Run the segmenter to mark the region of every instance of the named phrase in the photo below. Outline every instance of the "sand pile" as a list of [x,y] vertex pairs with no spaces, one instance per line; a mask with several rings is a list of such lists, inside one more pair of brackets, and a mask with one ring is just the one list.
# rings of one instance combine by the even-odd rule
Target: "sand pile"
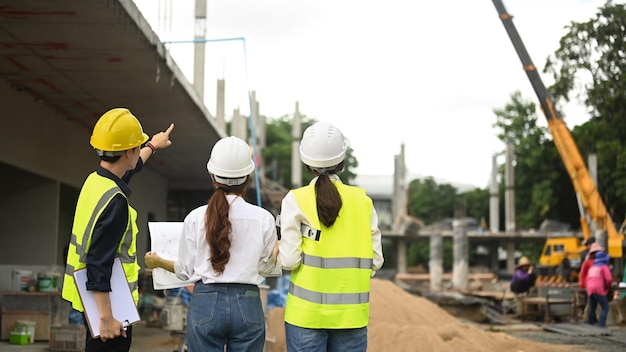
[[[480,329],[472,325],[460,322],[435,304],[422,297],[411,295],[389,280],[373,279],[370,300],[370,323],[368,329],[368,351],[377,352],[381,351],[408,352],[426,351],[431,352],[481,352],[485,351],[514,352],[539,352],[576,351],[573,347],[537,343],[529,340],[516,338],[501,332],[491,332]],[[270,352],[286,352],[284,332],[283,308],[275,308],[269,311],[268,324],[268,335],[275,338],[275,342],[267,345]]]

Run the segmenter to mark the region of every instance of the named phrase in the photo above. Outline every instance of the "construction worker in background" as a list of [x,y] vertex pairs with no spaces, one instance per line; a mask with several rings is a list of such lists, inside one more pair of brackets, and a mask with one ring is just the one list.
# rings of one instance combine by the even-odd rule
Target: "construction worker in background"
[[580,289],[579,293],[581,297],[581,302],[585,302],[585,306],[584,311],[583,318],[587,323],[588,315],[588,311],[589,305],[587,293],[586,288],[587,279],[589,270],[594,264],[596,257],[596,253],[605,250],[597,243],[592,243],[589,252],[581,266],[578,278],[578,285]]
[[578,283],[580,288],[586,288],[586,282],[589,270],[593,265],[596,255],[596,253],[600,251],[604,251],[603,247],[596,243],[593,243],[590,247],[590,249],[585,261],[581,265],[578,279]]
[[[73,309],[81,312],[85,312],[73,277],[74,270],[87,268],[87,290],[93,291],[100,316],[100,337],[95,339],[87,332],[85,352],[102,351],[129,351],[132,337],[132,326],[124,327],[122,323],[113,317],[110,297],[112,265],[115,257],[120,257],[136,305],[138,301],[138,266],[135,255],[138,230],[136,223],[137,213],[129,203],[131,190],[128,184],[133,175],[141,171],[145,162],[158,150],[171,146],[170,135],[174,127],[172,123],[165,132],[156,133],[151,139],[145,134],[139,121],[127,108],[114,108],[103,114],[95,124],[90,142],[100,158],[99,168],[87,177],[81,189],[77,204],[67,258],[67,263],[62,293],[62,297],[71,303]],[[89,330],[87,319],[84,326]]]
[[309,185],[290,191],[282,201],[280,218],[281,230],[281,239],[279,247],[279,261],[284,269],[292,271],[285,309],[286,344],[288,351],[366,352],[367,346],[367,328],[369,317],[369,297],[371,276],[383,265],[383,255],[377,215],[371,200],[362,189],[343,184],[337,174],[343,170],[348,143],[339,129],[330,123],[317,122],[305,130],[300,146],[300,157],[307,170],[315,176]]
[[[609,311],[608,294],[612,284],[612,277],[609,265],[610,256],[605,251],[597,251],[594,262],[589,271],[586,278],[586,289],[589,299],[588,320],[588,324],[593,325],[597,324],[600,327],[605,327],[607,316]],[[598,303],[601,307],[601,312],[598,319],[596,310]]]
[[260,352],[264,350],[265,340],[265,318],[258,285],[268,276],[280,276],[282,272],[276,261],[278,246],[277,231],[273,214],[260,207],[246,202],[244,198],[255,168],[248,144],[236,137],[227,137],[216,142],[207,165],[215,190],[208,203],[191,211],[185,218],[176,261],[166,260],[154,252],[147,252],[144,258],[147,268],[161,268],[176,274],[179,279],[186,281],[195,281],[187,317],[187,328],[186,335],[188,351],[193,352],[215,351]]
[[526,256],[522,256],[519,261],[517,265],[513,276],[510,283],[510,288],[513,293],[518,294],[526,294],[534,285],[537,277],[533,269],[532,264]]

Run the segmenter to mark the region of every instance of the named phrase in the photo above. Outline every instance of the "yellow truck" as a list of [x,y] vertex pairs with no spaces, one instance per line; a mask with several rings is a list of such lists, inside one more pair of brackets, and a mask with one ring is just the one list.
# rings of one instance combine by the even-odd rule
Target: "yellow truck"
[[553,238],[547,238],[542,251],[538,264],[543,267],[548,267],[555,268],[560,265],[565,258],[568,259],[572,267],[579,268],[581,264],[581,254],[585,247],[579,238],[575,237],[555,237]]

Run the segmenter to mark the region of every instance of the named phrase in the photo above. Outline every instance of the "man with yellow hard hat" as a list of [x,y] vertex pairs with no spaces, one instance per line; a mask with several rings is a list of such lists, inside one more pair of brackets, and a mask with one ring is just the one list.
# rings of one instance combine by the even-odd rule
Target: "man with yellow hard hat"
[[87,177],[82,187],[77,203],[68,254],[62,294],[63,298],[71,303],[73,309],[80,312],[84,310],[73,276],[75,270],[86,268],[87,272],[86,290],[93,291],[100,315],[100,335],[98,339],[87,333],[85,352],[112,351],[129,352],[133,326],[126,327],[113,317],[109,293],[111,289],[110,280],[114,258],[119,257],[136,304],[138,303],[138,277],[139,267],[136,259],[137,213],[128,200],[131,190],[128,184],[133,175],[141,171],[145,162],[159,149],[171,146],[170,135],[175,125],[171,124],[166,131],[155,134],[151,139],[145,134],[139,121],[127,108],[115,108],[108,111],[101,116],[94,127],[90,142],[101,160],[98,169]]

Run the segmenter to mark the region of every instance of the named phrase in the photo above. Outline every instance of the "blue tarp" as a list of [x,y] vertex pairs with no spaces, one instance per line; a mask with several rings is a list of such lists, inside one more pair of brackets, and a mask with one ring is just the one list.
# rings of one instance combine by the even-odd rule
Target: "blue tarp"
[[284,275],[277,278],[276,288],[272,289],[268,291],[267,303],[268,309],[279,307],[285,307],[289,285],[290,279],[290,275]]

